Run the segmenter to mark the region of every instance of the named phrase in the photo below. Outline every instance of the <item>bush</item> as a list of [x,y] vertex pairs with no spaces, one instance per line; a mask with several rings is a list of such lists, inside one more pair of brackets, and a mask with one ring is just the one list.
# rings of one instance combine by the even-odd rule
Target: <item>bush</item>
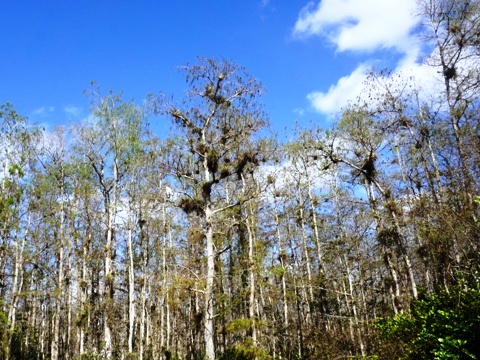
[[[0,310],[0,359],[4,359],[7,358],[8,354],[8,326],[7,317],[5,313]],[[2,305],[0,302],[0,306]]]
[[250,340],[245,342],[246,343],[238,344],[234,345],[230,347],[223,353],[218,357],[218,360],[254,360],[255,358],[258,360],[270,360],[272,359],[265,350],[257,347],[254,347]]
[[462,284],[451,288],[449,292],[443,291],[436,294],[423,295],[421,299],[413,302],[409,313],[399,314],[390,319],[378,321],[375,326],[379,332],[380,338],[378,350],[380,358],[453,360],[474,359],[480,359],[480,292],[477,286],[467,289]]

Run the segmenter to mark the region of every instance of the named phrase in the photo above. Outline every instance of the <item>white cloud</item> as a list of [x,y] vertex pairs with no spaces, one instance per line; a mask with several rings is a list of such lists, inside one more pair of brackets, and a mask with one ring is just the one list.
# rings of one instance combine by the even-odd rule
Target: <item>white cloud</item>
[[55,108],[52,106],[44,106],[37,109],[33,110],[32,114],[38,116],[43,117],[47,116],[55,111]]
[[335,179],[335,174],[322,170],[315,164],[311,162],[305,167],[300,164],[296,167],[291,160],[287,160],[281,163],[273,165],[261,165],[255,174],[256,179],[263,183],[269,183],[269,178],[274,180],[274,185],[270,187],[268,191],[263,194],[264,200],[269,202],[273,202],[275,191],[280,191],[280,193],[286,194],[298,185],[298,179],[305,181],[307,174],[312,188],[315,193],[322,192],[327,193],[331,184]]
[[302,9],[294,27],[294,36],[305,36],[318,35],[327,37],[336,46],[339,51],[353,50],[360,51],[371,51],[381,48],[394,48],[402,52],[407,51],[411,46],[410,32],[420,20],[412,15],[417,0],[321,0],[316,7],[312,1]]
[[444,81],[437,67],[432,66],[418,62],[411,58],[405,57],[397,66],[393,75],[401,75],[404,79],[408,79],[419,93],[424,101],[428,98],[437,96],[439,91],[437,90],[444,86]]
[[336,85],[332,85],[327,92],[313,92],[307,95],[307,98],[315,110],[323,114],[331,115],[341,110],[341,108],[347,105],[348,101],[355,100],[361,93],[368,69],[367,65],[361,64],[350,74],[339,79]]
[[81,116],[83,108],[69,105],[71,106],[65,106],[63,110],[67,115],[75,118],[79,118]]
[[[357,100],[369,102],[368,95],[375,97],[375,93],[372,92],[372,88],[367,89],[365,83],[368,74],[372,69],[365,63],[360,65],[349,75],[340,78],[336,84],[331,86],[326,92],[315,91],[306,96],[311,105],[317,112],[330,116],[339,112],[351,102]],[[403,57],[396,67],[390,74],[389,82],[385,77],[383,83],[389,83],[393,91],[398,90],[408,83],[419,93],[421,100],[428,101],[438,95],[438,89],[442,87],[443,79],[439,73],[438,68],[416,62],[414,58],[408,57]],[[383,90],[379,88],[378,91]]]
[[391,60],[397,59],[391,75],[398,79],[398,75],[410,81],[416,88],[422,92],[424,97],[434,96],[438,85],[438,69],[418,62],[422,52],[421,45],[411,32],[418,24],[421,18],[413,16],[417,0],[321,0],[316,6],[313,1],[302,9],[294,27],[294,36],[323,36],[333,43],[338,51],[357,51],[370,52],[372,57],[359,65],[348,75],[342,77],[326,91],[312,91],[307,97],[313,109],[328,116],[337,113],[350,102],[362,97],[365,93],[364,82],[370,69],[371,64],[379,64],[378,58],[385,58],[385,54],[379,53],[380,50],[392,49],[397,52],[397,57],[386,56]]

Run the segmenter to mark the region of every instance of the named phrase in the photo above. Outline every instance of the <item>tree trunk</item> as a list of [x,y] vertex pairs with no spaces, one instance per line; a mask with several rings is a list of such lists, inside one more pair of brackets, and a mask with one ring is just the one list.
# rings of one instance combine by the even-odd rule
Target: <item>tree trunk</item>
[[113,305],[113,282],[112,257],[112,252],[113,222],[111,210],[107,209],[108,213],[107,214],[108,221],[106,238],[104,264],[104,299],[103,310],[104,332],[104,336],[103,353],[108,360],[112,357],[112,344],[110,320],[110,315]]
[[205,211],[206,232],[207,254],[207,275],[205,293],[205,321],[204,325],[205,349],[205,355],[207,360],[215,360],[214,333],[214,326],[213,324],[214,314],[213,291],[215,275],[215,267],[214,263],[215,257],[213,238],[213,225],[212,223],[213,213],[209,203]]
[[58,239],[57,260],[57,278],[54,296],[55,298],[55,308],[53,326],[53,337],[51,345],[51,360],[57,360],[59,355],[59,346],[61,307],[61,297],[63,289],[63,279],[64,275],[63,271],[64,253],[64,233],[65,219],[64,190],[63,177],[60,186],[61,212],[60,210],[60,227]]
[[[207,273],[205,293],[204,337],[205,343],[205,356],[206,360],[215,360],[214,327],[214,295],[213,295],[215,275],[215,254],[213,234],[213,221],[214,215],[213,206],[210,197],[210,193],[206,194],[205,223],[205,230],[207,262]],[[205,152],[203,164],[204,172],[204,179],[205,183],[210,183],[212,176],[208,162],[208,154]],[[203,144],[207,144],[205,132],[204,130],[202,133],[202,140]]]
[[133,353],[133,337],[134,333],[135,311],[134,278],[134,263],[133,259],[132,238],[132,230],[131,228],[132,224],[130,224],[130,228],[128,230],[128,236],[127,240],[129,264],[128,269],[128,320],[128,353]]
[[[113,319],[112,313],[114,306],[114,266],[113,261],[115,242],[114,235],[115,217],[117,206],[117,198],[118,172],[117,163],[114,161],[113,168],[113,182],[112,189],[110,190],[104,187],[104,202],[107,224],[104,263],[104,299],[103,309],[104,331],[104,336],[103,353],[108,360],[112,357],[113,346],[112,341],[112,331],[111,326]],[[105,187],[105,181],[103,178],[103,184]]]
[[[249,296],[249,316],[251,323],[252,340],[255,348],[257,345],[257,332],[256,328],[255,305],[255,268],[254,251],[255,241],[253,231],[251,227],[249,219],[247,217],[247,228],[249,240],[249,279],[250,283]],[[253,211],[251,211],[249,217],[253,217]]]
[[142,277],[140,297],[140,313],[139,336],[139,360],[143,360],[144,352],[146,319],[147,315],[146,302],[147,298],[146,294],[147,290],[147,272],[148,258],[147,253],[149,249],[146,236],[143,228],[144,224],[144,220],[142,216],[142,212],[140,212],[139,220],[140,234],[140,244],[142,260]]

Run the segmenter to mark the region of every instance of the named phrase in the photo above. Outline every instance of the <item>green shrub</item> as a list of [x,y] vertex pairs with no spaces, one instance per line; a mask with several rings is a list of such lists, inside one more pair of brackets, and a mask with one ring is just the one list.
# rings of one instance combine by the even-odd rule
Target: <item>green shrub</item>
[[255,358],[258,360],[270,360],[273,358],[263,349],[258,347],[254,347],[251,341],[246,341],[246,342],[239,344],[234,345],[226,349],[218,358],[218,360],[254,360]]
[[424,295],[418,300],[413,302],[410,311],[404,314],[399,314],[389,319],[378,321],[375,326],[380,335],[379,358],[453,360],[480,359],[480,293],[478,287],[466,289],[462,284],[451,288],[449,292],[443,291],[436,294]]
[[78,360],[104,360],[105,358],[103,355],[94,351],[90,351],[83,354],[79,355],[74,359]]
[[[4,359],[7,358],[8,354],[8,326],[7,317],[5,313],[1,311],[0,312],[0,359]],[[2,305],[0,302],[0,306]]]

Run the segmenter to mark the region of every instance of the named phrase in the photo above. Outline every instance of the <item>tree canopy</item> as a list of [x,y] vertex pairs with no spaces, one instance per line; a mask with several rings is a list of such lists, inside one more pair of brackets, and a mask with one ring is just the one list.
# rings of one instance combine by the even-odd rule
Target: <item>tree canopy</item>
[[[90,114],[84,121],[50,131],[40,129],[6,103],[0,107],[0,358],[4,359],[242,359],[480,359],[479,340],[480,147],[478,43],[480,10],[477,0],[438,0],[420,2],[424,39],[437,48],[426,62],[437,70],[441,81],[435,96],[423,93],[410,78],[392,77],[390,70],[372,71],[364,87],[369,99],[352,100],[329,129],[294,127],[284,144],[268,131],[269,120],[261,102],[262,84],[242,67],[223,59],[198,58],[195,63],[180,68],[189,86],[183,100],[164,95],[150,96],[142,105],[123,100],[120,94],[101,95],[97,87],[88,91],[91,103]],[[158,135],[149,122],[153,117],[173,123],[170,132]]]

